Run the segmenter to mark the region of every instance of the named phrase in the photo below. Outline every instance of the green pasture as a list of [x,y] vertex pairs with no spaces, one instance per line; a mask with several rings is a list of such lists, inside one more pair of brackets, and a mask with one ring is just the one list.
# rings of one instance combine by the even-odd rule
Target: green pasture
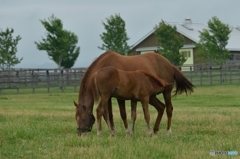
[[[166,135],[167,118],[165,111],[160,127],[160,132],[152,137],[148,137],[146,131],[146,127],[141,106],[139,103],[134,136],[126,137],[124,127],[119,114],[119,110],[115,100],[113,108],[116,132],[116,136],[111,138],[105,122],[103,124],[103,132],[101,136],[96,136],[96,123],[92,131],[83,137],[77,136],[77,127],[74,115],[75,111],[73,100],[77,100],[78,94],[72,89],[67,89],[62,93],[60,89],[55,88],[48,94],[46,89],[37,89],[33,95],[31,90],[24,90],[17,94],[15,90],[4,90],[0,96],[0,159],[11,159],[22,158],[27,159],[38,158],[75,159],[137,159],[141,158],[145,159],[156,158],[162,159],[167,158],[172,159],[213,158],[210,154],[210,150],[221,151],[237,151],[240,153],[240,84],[224,85],[202,86],[197,86],[194,93],[190,95],[180,95],[173,99],[173,106],[172,135]],[[152,128],[157,114],[153,107],[150,106],[151,119]],[[214,156],[218,158],[240,158],[240,154],[236,156]],[[130,123],[130,106],[128,106],[128,119]],[[158,99],[163,100],[160,94]],[[96,105],[93,110],[95,114]]]

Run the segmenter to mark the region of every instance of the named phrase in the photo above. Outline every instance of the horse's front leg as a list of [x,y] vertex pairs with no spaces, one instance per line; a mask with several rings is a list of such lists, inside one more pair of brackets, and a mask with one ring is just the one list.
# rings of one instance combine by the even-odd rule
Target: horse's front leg
[[137,101],[133,100],[131,100],[131,123],[130,134],[132,135],[134,132],[134,127],[136,119],[137,114],[136,113]]
[[108,108],[107,110],[106,108],[104,113],[106,117],[106,122],[108,127],[110,131],[110,137],[114,137],[115,135],[115,131],[113,127],[112,128],[111,123],[109,119],[109,115]]
[[97,122],[97,134],[98,136],[101,135],[102,129],[101,119],[104,113],[104,108],[102,104],[103,103],[102,100],[102,98],[96,110]]
[[152,132],[150,128],[150,115],[148,107],[148,104],[149,100],[148,99],[150,98],[145,98],[141,100],[143,110],[144,114],[145,122],[146,120],[147,130],[147,134],[151,137],[152,136]]
[[109,98],[108,103],[108,114],[104,113],[104,115],[103,116],[105,121],[108,125],[106,118],[108,116],[109,116],[110,126],[112,131],[113,130],[115,133],[114,123],[113,119],[112,104],[111,98]]
[[112,137],[115,135],[115,131],[114,130],[111,126],[111,124],[109,118],[108,105],[109,97],[108,96],[106,97],[102,96],[101,99],[101,103],[100,101],[101,105],[102,109],[103,107],[103,112],[102,112],[105,117],[106,122],[111,134],[111,138]]
[[124,125],[126,132],[127,137],[129,133],[127,118],[127,116],[125,104],[125,100],[121,100],[117,99],[118,105],[119,105],[120,115],[124,124]]

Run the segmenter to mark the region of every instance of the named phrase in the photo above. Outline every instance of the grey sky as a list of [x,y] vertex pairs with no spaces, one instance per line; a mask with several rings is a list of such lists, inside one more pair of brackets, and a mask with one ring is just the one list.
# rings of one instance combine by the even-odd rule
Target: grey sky
[[34,41],[40,41],[41,37],[45,37],[45,33],[46,31],[39,20],[42,19],[46,19],[53,14],[63,21],[64,28],[73,32],[77,35],[79,39],[78,46],[80,46],[80,55],[75,63],[74,67],[86,67],[99,55],[104,52],[96,47],[101,46],[102,42],[99,35],[105,31],[102,24],[103,20],[118,12],[126,23],[126,27],[127,33],[130,38],[127,44],[132,45],[154,28],[154,26],[162,20],[174,22],[181,22],[186,18],[191,18],[193,22],[205,23],[214,16],[216,16],[223,22],[232,25],[240,25],[240,10],[239,8],[240,4],[239,0],[162,0],[123,0],[119,1],[107,0],[91,0],[87,1],[83,0],[40,0],[42,1],[34,0],[0,0],[0,28],[4,30],[8,27],[14,29],[14,36],[20,35],[23,39],[19,41],[17,57],[23,57],[23,61],[15,67],[22,68],[26,68],[47,67],[56,68],[57,66],[54,62],[49,59],[46,52],[37,50]]

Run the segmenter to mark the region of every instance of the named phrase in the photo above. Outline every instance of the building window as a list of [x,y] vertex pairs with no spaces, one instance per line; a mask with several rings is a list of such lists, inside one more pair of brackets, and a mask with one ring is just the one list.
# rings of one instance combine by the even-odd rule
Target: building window
[[191,57],[191,51],[187,51],[183,50],[185,51],[180,51],[181,54],[184,55],[185,58],[187,58]]
[[234,60],[234,55],[232,53],[229,58],[229,60]]
[[235,59],[233,60],[240,60],[240,55],[235,54]]

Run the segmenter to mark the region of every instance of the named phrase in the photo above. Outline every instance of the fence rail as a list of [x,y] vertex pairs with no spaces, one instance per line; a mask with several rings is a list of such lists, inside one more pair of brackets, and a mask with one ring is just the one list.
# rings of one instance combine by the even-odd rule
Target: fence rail
[[206,65],[200,64],[202,65],[183,66],[179,67],[180,69],[187,78],[195,85],[208,85],[225,84],[240,83],[240,65],[238,64],[232,64],[220,66],[214,66]]
[[58,87],[62,90],[63,93],[65,87],[69,86],[73,87],[74,91],[76,91],[79,86],[79,83],[82,77],[86,70],[86,68],[73,68],[71,69],[17,69],[2,71],[0,71],[0,95],[4,89],[16,89],[18,94],[20,90],[21,89],[28,88],[32,89],[32,92],[35,93],[35,89],[38,88],[46,88],[48,93],[49,93],[51,88]]
[[[32,93],[35,93],[35,90],[39,88],[46,88],[48,94],[51,90],[51,88],[60,88],[63,93],[66,87],[71,87],[75,92],[79,88],[79,84],[87,68],[74,68],[70,69],[22,69],[4,70],[0,70],[0,95],[3,90],[15,89],[18,94],[21,89],[25,89],[27,88],[32,90]],[[201,64],[199,65],[187,65],[178,67],[189,80],[195,85],[212,85],[230,83],[228,84],[236,83],[240,83],[240,64],[235,64],[220,66],[213,66]]]

